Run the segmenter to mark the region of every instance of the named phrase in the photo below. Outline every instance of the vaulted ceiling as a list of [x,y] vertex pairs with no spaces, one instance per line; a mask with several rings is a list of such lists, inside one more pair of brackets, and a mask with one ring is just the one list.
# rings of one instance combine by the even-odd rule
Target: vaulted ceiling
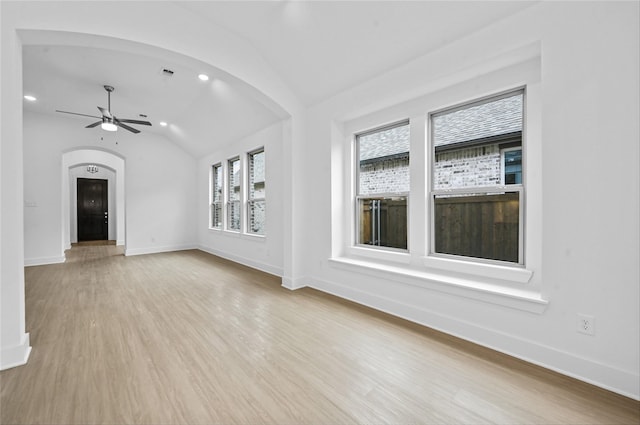
[[[532,2],[476,2],[391,1],[323,2],[273,1],[267,2],[202,1],[173,3],[190,18],[190,24],[181,30],[197,33],[199,28],[215,25],[238,35],[257,50],[303,105],[310,106],[391,69],[444,46],[531,6]],[[107,96],[102,86],[106,84],[116,87],[111,99],[111,111],[119,118],[148,119],[154,126],[138,128],[165,136],[196,157],[239,139],[284,118],[282,111],[272,107],[241,81],[214,68],[184,56],[166,53],[156,49],[130,51],[85,45],[26,45],[23,52],[23,90],[39,99],[35,102],[25,102],[25,109],[55,115],[62,120],[72,120],[81,128],[95,119],[56,113],[56,109],[98,116],[97,106],[106,106]],[[196,78],[199,73],[207,73],[211,80],[204,82]],[[127,2],[119,2],[118,13],[126,13]],[[168,122],[167,128],[159,126],[160,121]],[[166,73],[164,69],[173,70],[173,76]],[[87,131],[104,131],[98,127]]]

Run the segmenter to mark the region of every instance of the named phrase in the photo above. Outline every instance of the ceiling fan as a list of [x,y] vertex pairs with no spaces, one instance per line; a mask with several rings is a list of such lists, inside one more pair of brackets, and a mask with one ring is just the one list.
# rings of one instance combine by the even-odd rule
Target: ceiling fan
[[147,121],[128,119],[119,119],[110,113],[110,94],[114,91],[114,87],[107,85],[103,85],[108,94],[108,108],[106,109],[99,106],[97,108],[101,111],[102,117],[96,116],[58,110],[56,112],[71,114],[101,119],[98,121],[88,125],[84,128],[92,128],[101,125],[101,128],[107,131],[116,131],[118,126],[134,133],[139,133],[141,131],[126,124],[146,125],[151,126],[152,124]]

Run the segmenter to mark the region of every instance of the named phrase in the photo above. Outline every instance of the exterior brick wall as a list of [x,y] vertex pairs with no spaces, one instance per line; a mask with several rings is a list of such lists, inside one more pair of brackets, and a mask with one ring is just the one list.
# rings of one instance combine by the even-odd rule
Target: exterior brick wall
[[501,181],[501,154],[498,144],[457,150],[440,153],[436,155],[436,161],[434,169],[434,189],[445,189],[469,187],[500,185]]
[[[493,186],[501,184],[501,152],[497,144],[445,152],[436,155],[434,189],[443,189],[484,186]],[[409,192],[409,158],[401,158],[370,163],[360,166],[359,182],[360,186],[360,195],[366,195],[386,193],[396,193]]]
[[360,195],[367,195],[385,193],[400,193],[409,191],[409,157],[405,158],[392,159],[360,165],[359,183],[360,187]]

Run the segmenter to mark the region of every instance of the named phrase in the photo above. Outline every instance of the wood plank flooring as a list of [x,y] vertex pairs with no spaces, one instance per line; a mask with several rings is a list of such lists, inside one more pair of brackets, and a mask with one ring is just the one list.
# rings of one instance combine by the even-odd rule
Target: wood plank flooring
[[124,257],[120,247],[106,246],[76,246],[67,252],[67,263],[26,268],[26,302],[27,326],[33,348],[28,365],[0,372],[0,418],[2,424],[387,424],[640,424],[640,404],[635,401],[434,331],[310,289],[291,292],[280,287],[280,279],[198,251],[191,251]]

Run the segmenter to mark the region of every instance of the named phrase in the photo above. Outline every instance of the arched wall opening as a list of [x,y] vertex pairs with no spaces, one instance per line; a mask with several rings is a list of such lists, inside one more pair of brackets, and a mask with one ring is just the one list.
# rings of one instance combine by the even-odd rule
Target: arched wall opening
[[[3,91],[1,116],[2,126],[2,206],[14,204],[15,208],[3,208],[1,259],[2,297],[0,340],[0,370],[26,363],[31,350],[28,333],[25,328],[24,253],[24,238],[23,147],[22,76],[22,47],[26,45],[88,45],[135,50],[143,45],[170,54],[184,53],[181,57],[190,58],[210,67],[218,66],[221,71],[245,84],[245,88],[279,113],[286,129],[282,142],[282,153],[285,164],[283,222],[288,224],[283,229],[284,273],[283,281],[292,281],[298,273],[296,265],[298,256],[294,245],[302,245],[301,240],[293,231],[295,195],[301,189],[293,185],[295,160],[302,154],[302,147],[293,142],[303,138],[305,108],[258,52],[240,36],[214,26],[204,25],[177,38],[174,32],[166,30],[166,19],[147,20],[147,6],[132,4],[124,22],[109,21],[100,18],[113,7],[106,3],[80,10],[73,4],[15,2],[3,4],[1,25],[3,59],[0,65]],[[110,166],[100,161],[75,156],[81,154],[74,151],[65,152],[61,169],[62,185],[60,253],[70,244],[70,192],[69,171],[70,167],[88,162]],[[178,22],[190,17],[170,2],[157,5],[156,14]],[[126,222],[124,202],[119,202],[124,219],[118,220],[122,243],[126,244]],[[121,193],[124,201],[124,157],[122,162],[118,180],[122,187]]]
[[[116,154],[105,150],[91,149],[76,149],[62,154],[62,240],[62,250],[71,249],[71,243],[77,241],[77,234],[72,224],[76,223],[73,192],[77,185],[76,181],[78,174],[71,172],[81,166],[92,165],[104,167],[114,175],[115,188],[112,198],[114,204],[112,209],[113,215],[110,224],[109,235],[115,235],[116,245],[126,245],[125,199],[125,159]],[[115,233],[111,230],[112,223],[115,227]],[[110,177],[108,171],[104,177]]]

